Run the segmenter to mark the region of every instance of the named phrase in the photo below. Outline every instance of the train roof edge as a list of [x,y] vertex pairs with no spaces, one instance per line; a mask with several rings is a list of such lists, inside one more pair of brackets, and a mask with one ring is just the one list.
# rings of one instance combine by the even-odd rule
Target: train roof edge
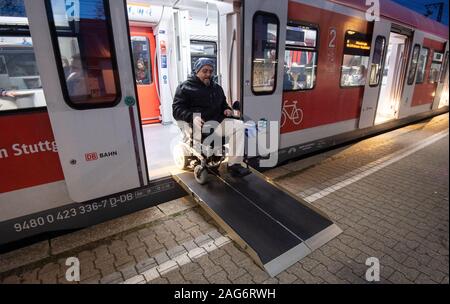
[[[443,39],[448,40],[449,37],[448,26],[426,17],[408,8],[390,0],[380,0],[380,15],[390,20],[399,22],[435,35]],[[357,0],[329,0],[332,2],[357,9],[361,11],[366,11],[368,7],[365,5],[365,1]]]

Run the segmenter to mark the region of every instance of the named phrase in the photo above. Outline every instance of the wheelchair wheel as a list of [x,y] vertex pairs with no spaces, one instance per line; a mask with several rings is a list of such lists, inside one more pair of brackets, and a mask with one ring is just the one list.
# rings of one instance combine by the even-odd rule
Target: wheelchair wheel
[[207,182],[208,174],[207,169],[201,166],[202,165],[196,165],[194,169],[194,176],[197,182],[202,185],[206,183]]
[[186,148],[183,144],[179,144],[174,147],[173,154],[173,156],[176,167],[182,170],[184,170],[188,168],[189,164],[189,156],[188,158],[189,153]]

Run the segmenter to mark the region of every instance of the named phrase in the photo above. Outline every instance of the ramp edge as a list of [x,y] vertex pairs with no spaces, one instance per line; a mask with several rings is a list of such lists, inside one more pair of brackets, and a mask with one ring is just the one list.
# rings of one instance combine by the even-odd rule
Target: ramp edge
[[264,268],[271,277],[274,277],[303,258],[308,255],[311,251],[304,242],[303,242],[289,250],[276,258],[265,264],[264,263]]
[[339,228],[334,222],[333,224],[329,226],[323,230],[319,232],[305,241],[305,243],[311,251],[313,251],[319,248],[337,236],[343,232],[341,228]]
[[312,237],[296,246],[278,257],[265,264],[264,263],[264,268],[271,277],[274,277],[294,264],[302,259],[315,250],[319,248],[343,232],[337,225],[333,223],[333,224],[316,234]]

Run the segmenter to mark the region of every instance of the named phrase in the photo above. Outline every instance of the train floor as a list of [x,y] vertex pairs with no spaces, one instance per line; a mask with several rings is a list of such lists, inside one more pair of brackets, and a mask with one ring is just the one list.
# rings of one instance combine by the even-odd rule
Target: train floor
[[279,184],[310,203],[328,215],[344,232],[273,278],[256,265],[202,209],[188,197],[170,202],[82,230],[1,255],[0,260],[0,283],[68,283],[65,276],[68,267],[65,263],[68,257],[78,257],[81,270],[80,283],[338,283],[368,283],[366,275],[372,262],[379,261],[379,278],[381,283],[449,283],[449,113],[348,145],[287,164],[264,173]]
[[171,153],[168,153],[168,151],[172,152],[175,145],[182,140],[182,135],[180,129],[176,124],[170,124],[164,125],[159,123],[155,124],[143,125],[143,135],[145,144],[147,165],[149,169],[149,178],[152,180],[162,177],[167,176],[168,172],[174,171],[175,164]]

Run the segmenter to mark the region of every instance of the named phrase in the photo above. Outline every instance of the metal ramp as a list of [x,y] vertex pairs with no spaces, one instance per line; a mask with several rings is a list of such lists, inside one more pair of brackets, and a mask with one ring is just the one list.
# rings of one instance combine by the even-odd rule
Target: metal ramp
[[289,194],[273,183],[267,180],[260,173],[253,173],[243,178],[236,179],[228,175],[218,176],[210,175],[208,184],[199,185],[191,172],[184,172],[173,175],[174,179],[212,216],[221,227],[229,233],[230,237],[249,253],[252,258],[273,277],[338,235],[343,231],[325,215],[316,210],[311,209],[308,204]]

